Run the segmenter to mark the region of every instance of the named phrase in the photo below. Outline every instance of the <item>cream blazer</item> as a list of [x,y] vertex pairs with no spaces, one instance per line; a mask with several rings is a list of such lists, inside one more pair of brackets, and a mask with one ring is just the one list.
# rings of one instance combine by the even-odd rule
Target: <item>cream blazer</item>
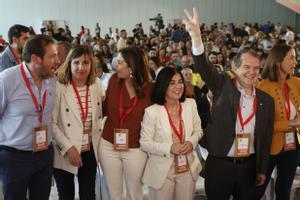
[[[78,167],[71,165],[67,156],[66,153],[69,148],[73,146],[80,152],[81,152],[83,124],[81,120],[80,112],[78,107],[76,95],[71,84],[65,85],[57,82],[55,103],[54,108],[52,114],[52,127],[54,139],[54,168],[62,169],[71,173],[76,174],[78,173]],[[91,97],[92,115],[92,143],[95,156],[97,163],[99,159],[97,150],[99,145],[102,128],[102,88],[100,79],[97,78],[94,84],[90,85],[89,92]]]
[[[164,106],[155,104],[145,109],[144,117],[142,122],[140,143],[141,149],[148,153],[148,157],[144,173],[142,180],[144,184],[157,189],[161,188],[167,177],[168,172],[174,161],[174,155],[170,153],[172,144],[173,144],[171,127],[169,121],[167,113]],[[193,99],[187,98],[182,104],[182,116],[184,124],[185,137],[185,141],[190,141],[193,145],[193,151],[187,155],[191,174],[195,182],[197,180],[201,169],[200,162],[195,150],[199,140],[203,134],[201,126],[201,121],[198,115],[196,103]]]

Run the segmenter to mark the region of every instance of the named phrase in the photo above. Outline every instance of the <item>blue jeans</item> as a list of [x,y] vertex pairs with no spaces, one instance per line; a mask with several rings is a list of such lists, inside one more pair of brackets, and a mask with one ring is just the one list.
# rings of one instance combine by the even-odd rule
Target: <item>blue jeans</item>
[[29,191],[29,196],[30,200],[48,200],[49,198],[51,187],[51,180],[53,169],[53,148],[51,144],[48,149],[48,150],[36,153],[24,152],[15,152],[8,150],[0,149],[0,178],[2,182],[3,186],[4,200],[21,200],[26,198],[27,188]]

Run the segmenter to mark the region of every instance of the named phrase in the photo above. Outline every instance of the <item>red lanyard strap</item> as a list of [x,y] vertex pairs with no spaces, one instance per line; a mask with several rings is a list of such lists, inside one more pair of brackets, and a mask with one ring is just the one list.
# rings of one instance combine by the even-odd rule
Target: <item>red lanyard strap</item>
[[244,130],[244,126],[250,122],[255,115],[257,107],[257,98],[258,97],[254,96],[253,107],[253,111],[248,118],[244,121],[243,120],[242,114],[241,111],[241,107],[239,103],[238,107],[238,116],[242,129],[243,130]]
[[86,89],[85,104],[86,108],[85,109],[85,113],[84,111],[81,99],[79,93],[77,89],[77,87],[73,81],[71,83],[73,87],[75,93],[78,101],[78,103],[80,107],[82,115],[82,120],[83,124],[86,122],[88,114],[88,99],[89,91],[89,87],[87,84]]
[[284,94],[287,106],[285,106],[286,114],[288,120],[290,120],[291,114],[291,108],[289,94],[289,89],[287,84],[285,82],[284,87]]
[[36,108],[39,113],[39,121],[41,125],[42,123],[43,113],[46,103],[46,89],[45,91],[42,98],[43,99],[42,102],[42,106],[40,105],[39,104],[33,92],[29,82],[26,76],[23,64],[21,64],[20,68],[22,76],[25,82],[26,86],[30,93],[32,97],[32,99]]
[[179,130],[177,130],[172,120],[168,109],[166,103],[164,106],[167,112],[168,116],[169,122],[172,128],[176,135],[179,139],[181,144],[183,143],[183,131],[181,118],[182,112],[182,107],[180,102],[179,105],[179,110],[178,114],[179,118]]
[[120,121],[120,125],[122,128],[124,120],[132,111],[133,111],[136,106],[138,102],[138,97],[136,96],[133,98],[131,107],[125,112],[124,113],[123,106],[123,94],[125,89],[123,86],[120,92],[119,101],[119,105]]
[[14,58],[18,65],[19,64],[21,63],[19,59],[15,53],[12,49],[13,48],[9,47],[12,53]]

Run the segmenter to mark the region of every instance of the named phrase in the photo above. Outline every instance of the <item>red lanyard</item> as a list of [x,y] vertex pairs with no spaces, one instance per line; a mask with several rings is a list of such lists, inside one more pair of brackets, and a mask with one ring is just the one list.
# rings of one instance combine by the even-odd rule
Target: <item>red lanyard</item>
[[284,87],[284,94],[287,106],[285,106],[287,119],[290,120],[291,110],[291,108],[289,96],[289,89],[287,84],[285,82]]
[[243,118],[241,112],[241,107],[239,103],[238,107],[238,116],[241,126],[242,130],[244,130],[244,126],[250,122],[255,115],[257,107],[257,98],[258,97],[254,96],[253,107],[253,111],[248,118],[244,121],[243,122]]
[[183,131],[181,119],[182,111],[182,107],[180,102],[179,105],[179,110],[178,114],[179,118],[179,132],[176,128],[170,116],[169,110],[168,109],[166,105],[166,103],[164,106],[167,112],[169,121],[170,124],[177,137],[180,139],[180,143],[182,144],[183,140],[182,141],[183,137]]
[[[241,111],[241,107],[239,103],[238,107],[238,111],[237,109],[238,116],[241,126],[242,130],[244,130],[244,126],[250,122],[255,115],[257,107],[257,98],[258,97],[254,96],[253,107],[253,111],[245,121],[243,119]],[[232,81],[235,87],[237,87],[237,82],[236,82],[237,80],[236,79],[232,79]]]
[[122,128],[124,120],[133,110],[136,106],[138,102],[138,98],[136,95],[132,101],[132,104],[130,108],[125,112],[124,113],[123,106],[123,93],[125,88],[123,87],[122,87],[119,98],[119,105],[120,121],[120,125]]
[[32,97],[34,104],[36,108],[39,113],[39,121],[41,126],[42,124],[43,113],[46,103],[46,89],[45,91],[42,98],[43,99],[42,102],[42,106],[40,105],[39,104],[32,90],[29,82],[26,76],[23,64],[21,64],[20,68],[22,76],[25,82],[26,86],[30,93]]
[[87,84],[86,89],[86,95],[85,99],[86,98],[85,102],[86,106],[85,111],[87,112],[84,112],[84,111],[81,99],[79,93],[77,89],[77,87],[73,81],[71,83],[73,87],[75,93],[80,107],[82,115],[82,120],[83,124],[86,122],[88,114],[88,99],[89,91],[89,87]]
[[13,48],[9,47],[12,53],[14,58],[18,65],[19,64],[21,63],[19,59],[12,49]]

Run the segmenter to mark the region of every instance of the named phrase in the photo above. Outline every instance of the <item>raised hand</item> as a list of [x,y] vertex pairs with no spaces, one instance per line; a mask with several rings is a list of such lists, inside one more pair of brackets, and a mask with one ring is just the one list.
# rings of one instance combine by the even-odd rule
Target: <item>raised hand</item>
[[200,26],[199,20],[198,16],[197,11],[194,7],[193,9],[193,16],[185,9],[184,11],[187,17],[187,20],[185,20],[181,21],[185,24],[186,28],[187,29],[189,33],[192,38],[197,37],[201,37]]

